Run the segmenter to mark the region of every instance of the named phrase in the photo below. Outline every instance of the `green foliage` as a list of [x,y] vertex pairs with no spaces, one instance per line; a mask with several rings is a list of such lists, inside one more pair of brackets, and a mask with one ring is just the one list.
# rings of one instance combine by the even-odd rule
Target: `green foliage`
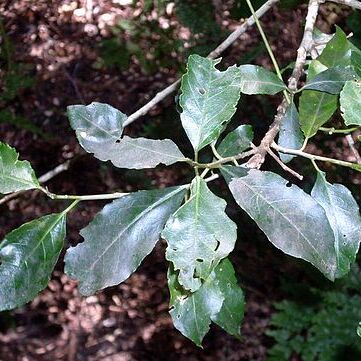
[[275,344],[269,351],[268,361],[288,361],[292,355],[296,354],[300,356],[301,361],[344,361],[346,356],[348,360],[361,360],[361,343],[356,332],[358,322],[361,318],[361,312],[360,305],[361,301],[360,286],[361,279],[359,271],[353,270],[349,276],[341,282],[339,286],[327,291],[320,289],[312,288],[302,294],[302,297],[296,295],[297,301],[286,300],[275,304],[276,312],[272,317],[267,335],[275,339]]
[[[338,108],[338,94],[341,89],[341,106],[346,124],[358,124],[358,101],[348,87],[359,84],[359,51],[347,39],[341,29],[337,30],[318,58],[310,63],[305,87],[295,91],[288,88],[276,74],[259,66],[249,64],[231,67],[222,71],[215,67],[221,62],[191,54],[181,83],[179,103],[180,120],[194,151],[194,158],[186,157],[171,139],[132,138],[123,134],[130,119],[125,114],[107,104],[74,105],[67,108],[70,122],[82,147],[101,161],[111,161],[116,167],[132,169],[153,168],[159,164],[170,165],[177,162],[193,167],[195,175],[191,183],[163,189],[143,190],[129,194],[117,193],[105,195],[79,196],[55,195],[40,186],[30,165],[19,160],[16,151],[5,144],[0,144],[0,193],[37,188],[53,199],[71,199],[75,200],[63,213],[36,220],[10,233],[0,245],[0,309],[8,309],[25,303],[44,288],[60,251],[65,232],[65,215],[80,201],[99,199],[117,199],[105,206],[81,232],[84,242],[67,250],[65,258],[65,273],[78,281],[81,294],[90,295],[101,289],[124,282],[138,267],[162,236],[167,243],[166,258],[169,262],[170,311],[175,327],[200,347],[212,321],[231,334],[239,337],[244,308],[244,298],[228,256],[234,248],[237,237],[236,224],[225,214],[226,202],[214,193],[207,183],[223,175],[236,202],[262,230],[272,244],[287,254],[311,263],[331,280],[347,275],[360,246],[361,220],[358,205],[348,189],[342,185],[329,183],[314,162],[326,161],[361,171],[360,164],[322,157],[297,149],[306,144],[301,129],[306,138],[311,138]],[[242,94],[273,95],[283,91],[285,96],[276,118],[282,122],[278,145],[270,142],[263,150],[266,154],[270,147],[285,153],[284,160],[300,155],[311,160],[318,173],[311,195],[274,172],[249,169],[251,163],[239,164],[253,150],[253,131],[251,125],[242,125],[227,133],[227,127],[235,113]],[[327,327],[337,321],[339,304],[333,293],[323,299],[336,315],[330,324],[325,317],[325,310],[298,311],[296,306],[288,304],[281,309],[295,314],[296,325],[310,324],[307,336],[316,351],[327,348],[332,337]],[[301,353],[298,333],[290,347],[276,352],[283,357],[294,347]],[[356,303],[354,296],[341,299],[348,312],[353,310]],[[204,149],[209,146],[215,158],[208,163],[202,163]],[[262,158],[263,139],[251,160]],[[359,313],[351,315],[353,321],[361,319]],[[56,232],[58,221],[62,224],[61,232]],[[348,314],[340,313],[345,323]],[[287,332],[283,339],[289,340],[291,336]],[[312,360],[307,355],[302,353],[306,361]],[[323,352],[323,358],[333,354]],[[299,97],[299,116],[296,105]],[[208,177],[208,172],[217,173]]]

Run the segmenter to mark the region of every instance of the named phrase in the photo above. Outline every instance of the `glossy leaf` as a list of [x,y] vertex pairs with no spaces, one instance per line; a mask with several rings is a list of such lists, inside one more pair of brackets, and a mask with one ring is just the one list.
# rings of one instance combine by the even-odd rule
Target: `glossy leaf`
[[355,260],[361,240],[361,218],[358,206],[350,191],[344,186],[340,184],[331,184],[326,180],[325,173],[318,171],[317,179],[311,194],[312,196],[324,209],[334,233],[334,244],[337,260],[337,273],[336,277],[341,277],[348,273],[351,265]]
[[162,233],[162,237],[166,239],[168,243],[166,254],[166,258],[173,263],[175,270],[179,270],[179,282],[185,288],[193,292],[201,286],[202,280],[206,279],[221,260],[227,256],[233,249],[237,238],[236,225],[228,217],[225,212],[226,202],[212,193],[203,179],[197,177],[193,182],[191,188],[191,195],[189,199],[168,221],[165,228]]
[[233,267],[231,263],[228,259],[224,259],[214,270],[198,290],[191,294],[184,291],[178,282],[176,273],[171,266],[168,272],[168,283],[171,295],[170,304],[171,308],[170,312],[175,326],[183,335],[187,337],[200,346],[203,339],[207,332],[212,321],[220,326],[230,334],[236,336],[240,336],[240,327],[244,313],[244,298],[242,289],[238,286]]
[[319,269],[328,279],[334,280],[337,269],[336,257],[334,247],[334,235],[324,209],[309,195],[295,185],[287,186],[287,181],[278,175],[270,172],[264,172],[256,170],[249,170],[247,175],[232,179],[228,185],[236,201],[251,217],[274,245],[285,253],[309,262]]
[[0,194],[5,194],[14,192],[22,190],[26,190],[40,187],[39,183],[31,166],[28,161],[18,161],[18,154],[15,149],[4,143],[0,142]]
[[279,79],[277,75],[266,69],[262,67],[254,65],[247,65],[249,64],[239,66],[239,70],[241,75],[241,93],[252,95],[253,94],[266,94],[273,95],[277,93],[287,89],[287,86]]
[[240,327],[244,314],[245,302],[242,289],[239,287],[237,281],[232,263],[226,258],[217,266],[214,272],[224,299],[221,309],[216,315],[211,317],[213,322],[217,324],[230,334],[236,336],[240,336]]
[[253,140],[253,131],[252,126],[248,125],[241,125],[234,130],[227,134],[227,135],[222,141],[217,148],[218,153],[223,157],[227,157],[234,156],[241,153],[246,150],[250,147]]
[[197,55],[191,55],[188,60],[186,75],[182,76],[180,103],[182,109],[181,118],[182,124],[195,150],[198,151],[218,138],[225,126],[232,117],[236,110],[236,107],[240,97],[240,86],[239,86],[241,75],[236,66],[229,67],[226,71],[219,71],[214,67],[221,61],[201,57]]
[[[280,128],[278,140],[278,144],[283,147],[291,149],[300,149],[302,146],[304,141],[304,137],[300,127],[299,121],[299,117],[296,106],[292,103],[288,108],[283,119],[282,120]],[[282,161],[286,163],[292,160],[296,156],[280,153],[279,155]]]
[[151,252],[159,238],[160,233],[169,217],[179,206],[186,192],[186,187],[173,187],[160,190],[141,191],[124,196],[105,206],[101,212],[97,214],[93,221],[79,233],[84,237],[84,242],[68,250],[65,259],[65,271],[71,277],[80,280],[80,292],[85,295],[90,295],[97,291],[106,287],[116,285],[127,279],[136,269],[147,255]]
[[36,297],[38,293],[46,287],[56,264],[63,245],[66,229],[66,220],[64,214],[51,214],[25,224],[8,234],[0,244],[0,311],[16,308],[26,303]]
[[346,125],[361,125],[361,82],[348,81],[345,85],[340,95],[340,105],[342,116],[344,119]]
[[320,73],[306,83],[303,89],[315,90],[325,92],[332,94],[339,94],[343,87],[346,81],[353,80],[357,77],[354,69],[350,66],[338,66],[333,68],[328,69]]
[[216,282],[214,273],[205,281],[195,293],[189,294],[185,294],[177,281],[177,274],[170,268],[168,272],[168,284],[171,296],[170,303],[170,314],[172,318],[174,326],[186,337],[193,341],[197,346],[201,346],[202,340],[209,330],[211,322],[211,318],[217,315],[221,309],[224,299],[224,297],[220,289],[218,282]]
[[352,51],[351,54],[351,63],[354,67],[355,71],[360,78],[361,76],[361,53],[356,51]]
[[123,129],[123,124],[126,119],[126,115],[114,108],[106,104],[96,103],[92,103],[88,106],[76,105],[68,107],[68,113],[72,128],[76,131],[79,142],[86,151],[94,154],[95,157],[103,161],[111,161],[116,167],[133,169],[152,168],[161,163],[167,165],[172,164],[185,158],[174,142],[168,139],[162,140],[155,140],[143,138],[131,138],[127,136],[121,137]]

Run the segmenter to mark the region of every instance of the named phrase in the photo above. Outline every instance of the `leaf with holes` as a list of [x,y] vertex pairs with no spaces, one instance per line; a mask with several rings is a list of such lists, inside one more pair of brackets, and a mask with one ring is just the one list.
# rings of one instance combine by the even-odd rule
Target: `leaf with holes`
[[220,326],[230,334],[236,336],[240,336],[240,327],[244,313],[244,298],[242,289],[238,286],[233,267],[231,263],[228,259],[224,259],[220,263],[209,276],[198,290],[191,294],[184,291],[177,279],[177,273],[170,267],[168,273],[168,283],[171,297],[170,300],[171,314],[175,327],[184,335],[200,346],[203,339],[207,332],[212,321]]
[[341,277],[345,275],[349,272],[351,264],[355,261],[361,240],[361,219],[358,205],[351,193],[346,187],[340,184],[330,184],[326,179],[324,172],[319,171],[317,175],[317,179],[312,191],[311,195],[324,209],[334,233],[334,247],[336,252],[337,262],[337,273],[336,277]]
[[237,104],[240,97],[240,82],[241,75],[236,66],[229,67],[226,71],[219,71],[214,67],[221,61],[201,57],[197,55],[191,55],[188,60],[186,75],[183,75],[181,85],[181,94],[179,102],[182,109],[181,116],[181,122],[196,152],[203,148],[217,139],[226,125],[235,113]]
[[287,89],[287,86],[283,82],[277,75],[262,67],[254,65],[242,65],[238,67],[241,75],[241,79],[240,84],[242,93],[250,95],[255,94],[266,94],[273,95],[277,93]]
[[248,125],[241,125],[234,130],[227,134],[227,135],[222,141],[217,148],[218,153],[223,157],[227,157],[234,156],[241,153],[251,147],[251,144],[253,140],[253,131],[252,126]]
[[[242,169],[238,170],[231,167],[222,171],[231,173],[225,176],[231,179],[229,187],[236,201],[241,208],[246,211],[273,244],[287,254],[308,261],[320,270],[329,280],[334,280],[337,273],[337,264],[334,246],[334,234],[324,210],[312,197],[295,185],[288,187],[286,180],[274,173],[255,170],[246,171]],[[237,173],[241,175],[235,177]]]
[[162,233],[162,237],[166,239],[168,243],[166,254],[166,258],[174,264],[175,270],[179,270],[179,282],[185,288],[193,292],[201,286],[202,280],[206,279],[221,260],[227,256],[233,249],[237,238],[236,225],[228,217],[225,212],[226,202],[212,193],[209,189],[205,181],[200,177],[196,177],[192,182],[190,198],[168,221]]
[[[283,147],[291,149],[300,149],[302,146],[304,141],[304,137],[300,127],[299,121],[299,117],[296,106],[292,103],[293,104],[289,105],[281,123],[280,128],[278,140],[278,144]],[[279,153],[280,159],[285,163],[291,161],[295,156],[287,154]]]
[[0,311],[10,309],[21,306],[36,297],[38,293],[44,289],[47,285],[62,249],[66,230],[66,219],[64,214],[51,214],[25,224],[8,234],[0,244]]
[[31,166],[28,161],[18,161],[18,154],[15,149],[11,147],[4,143],[0,142],[0,194],[5,194],[23,190],[38,188],[40,187],[39,183]]
[[143,260],[153,249],[166,222],[172,213],[179,207],[187,189],[183,186],[159,190],[141,191],[127,195],[105,206],[101,212],[97,214],[93,221],[79,233],[84,237],[84,242],[68,250],[65,259],[65,272],[71,277],[79,280],[80,292],[85,295],[90,295],[103,288],[119,284],[125,280],[133,273]]
[[122,137],[123,125],[126,119],[126,115],[114,108],[106,104],[96,103],[92,103],[88,106],[76,105],[68,107],[68,113],[71,125],[76,132],[79,142],[86,151],[94,154],[95,157],[103,161],[111,161],[116,167],[133,169],[150,168],[156,167],[160,163],[167,165],[186,159],[174,142],[168,139],[162,140],[157,140],[142,138],[131,138],[127,136]]
[[340,103],[341,113],[346,125],[357,125],[361,126],[361,82],[348,81],[345,85],[340,95]]

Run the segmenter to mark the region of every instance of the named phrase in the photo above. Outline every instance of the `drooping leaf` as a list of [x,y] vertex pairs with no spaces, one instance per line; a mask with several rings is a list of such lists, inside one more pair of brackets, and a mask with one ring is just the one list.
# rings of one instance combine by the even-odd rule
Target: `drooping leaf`
[[[299,117],[296,106],[292,103],[288,108],[283,119],[282,120],[279,133],[278,144],[283,147],[291,149],[300,149],[302,146],[304,141],[304,137],[300,127],[299,121]],[[282,161],[286,163],[292,160],[296,156],[280,153],[279,155]]]
[[168,275],[168,283],[171,296],[170,303],[171,308],[170,313],[172,317],[175,327],[184,335],[200,346],[203,339],[207,332],[212,321],[217,324],[230,334],[236,336],[240,336],[240,327],[244,313],[244,298],[242,289],[238,286],[233,267],[231,263],[228,259],[224,259],[220,263],[214,270],[197,291],[191,294],[182,288],[177,279],[177,274],[172,267],[169,268]]
[[222,141],[217,148],[218,153],[223,157],[228,157],[237,155],[244,151],[250,147],[253,140],[253,131],[252,126],[248,125],[241,125],[234,130],[227,134],[227,135]]
[[341,92],[340,97],[340,105],[342,116],[344,119],[346,125],[361,125],[361,82],[348,81]]
[[95,157],[103,161],[111,161],[116,167],[133,169],[152,168],[161,163],[168,165],[172,164],[185,158],[174,142],[168,139],[162,140],[155,140],[143,138],[131,138],[127,136],[121,137],[123,129],[123,124],[126,119],[126,115],[114,108],[106,104],[96,103],[92,103],[88,106],[76,105],[68,107],[68,113],[71,125],[76,132],[79,142],[86,151],[94,154]]
[[337,263],[337,272],[336,277],[341,277],[348,273],[351,265],[355,260],[361,240],[361,218],[358,206],[350,191],[344,186],[340,184],[331,184],[326,180],[325,173],[318,171],[317,179],[312,191],[311,195],[324,209],[334,233],[334,245],[336,253]]
[[350,66],[336,66],[336,67],[328,69],[320,73],[306,83],[303,89],[314,90],[325,92],[332,94],[339,94],[343,87],[346,81],[353,80],[356,78],[356,74],[354,68]]
[[351,54],[351,63],[354,67],[355,71],[360,78],[361,76],[361,54],[360,52],[352,51]]
[[217,315],[221,309],[224,298],[220,289],[218,282],[215,282],[215,276],[213,272],[195,293],[186,295],[177,281],[177,274],[170,266],[168,273],[168,284],[171,296],[170,303],[171,308],[170,311],[174,326],[186,337],[193,341],[197,346],[201,346],[202,340],[209,330],[211,322],[211,318]]
[[85,295],[90,295],[98,290],[121,283],[133,273],[147,255],[151,252],[159,238],[160,233],[169,217],[179,206],[186,192],[186,188],[182,186],[159,190],[141,191],[127,195],[105,206],[101,212],[97,214],[93,221],[79,233],[84,237],[84,242],[68,250],[65,259],[65,272],[71,277],[80,280],[80,292]]
[[317,133],[318,129],[328,121],[337,109],[338,104],[336,95],[310,90],[306,90],[302,92],[299,103],[299,112],[300,122],[301,128],[306,138],[311,138]]
[[277,75],[266,69],[260,66],[252,65],[242,65],[238,67],[241,75],[241,93],[252,95],[253,94],[266,94],[273,95],[277,93],[287,89],[287,86],[277,76]]
[[65,236],[66,219],[64,214],[51,214],[25,224],[8,234],[0,244],[0,311],[16,308],[26,303],[36,297],[38,293],[44,289],[47,285],[57,261],[62,248]]
[[162,237],[167,240],[168,244],[166,254],[166,258],[173,263],[175,270],[179,270],[179,282],[185,288],[193,292],[201,286],[201,281],[206,279],[221,260],[227,256],[233,249],[237,238],[236,229],[236,225],[228,217],[225,212],[226,202],[212,193],[209,189],[205,181],[200,177],[196,177],[193,182],[191,188],[191,195],[189,199],[168,221],[162,233]]
[[217,324],[230,334],[236,336],[240,336],[240,328],[242,320],[243,320],[245,303],[242,289],[238,285],[233,266],[227,257],[217,266],[214,272],[224,299],[221,309],[216,315],[211,317],[213,322]]
[[[337,269],[336,255],[334,248],[334,235],[324,209],[309,195],[295,185],[289,187],[286,180],[274,173],[255,170],[248,170],[247,175],[232,179],[228,185],[236,201],[251,217],[274,245],[285,253],[309,262],[319,269],[328,279],[334,280]],[[226,175],[226,180],[233,177],[231,168],[230,174]],[[245,170],[241,169],[240,174],[244,174]],[[233,174],[238,174],[236,169]]]
[[0,194],[5,194],[14,192],[24,190],[32,189],[40,187],[39,183],[31,166],[28,161],[18,161],[18,154],[15,149],[4,143],[0,142]]
[[230,67],[225,71],[219,71],[214,67],[221,61],[201,57],[197,55],[191,55],[188,60],[187,69],[186,74],[182,76],[180,103],[182,109],[181,118],[182,124],[195,150],[198,151],[218,138],[227,123],[236,111],[236,106],[239,100],[240,94],[240,71],[234,66]]

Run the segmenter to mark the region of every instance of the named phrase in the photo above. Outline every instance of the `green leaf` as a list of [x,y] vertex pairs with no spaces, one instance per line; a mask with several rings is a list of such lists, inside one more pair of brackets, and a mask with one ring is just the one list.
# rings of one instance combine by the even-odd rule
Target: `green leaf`
[[336,32],[330,41],[329,41],[319,57],[316,59],[328,68],[332,68],[336,66],[347,66],[351,64],[351,51],[353,46],[348,40],[346,34],[342,30],[342,29],[336,26]]
[[38,188],[40,187],[39,183],[31,166],[28,161],[18,161],[18,154],[15,149],[4,143],[0,142],[0,193],[5,194],[23,190]]
[[116,167],[133,169],[152,168],[161,163],[168,165],[172,164],[185,158],[174,142],[168,139],[162,140],[155,140],[143,138],[131,138],[127,136],[121,137],[123,129],[123,124],[126,119],[126,115],[114,108],[106,104],[96,103],[92,103],[88,106],[76,105],[68,107],[68,113],[71,125],[75,131],[80,144],[88,153],[93,153],[95,157],[103,161],[111,161]]
[[279,79],[277,75],[262,67],[253,65],[242,65],[238,67],[241,75],[241,93],[252,95],[253,94],[266,94],[273,95],[277,93],[287,89],[287,86]]
[[232,263],[226,258],[217,266],[214,272],[224,299],[221,309],[216,315],[212,317],[212,321],[217,324],[230,334],[236,336],[240,336],[240,327],[244,314],[245,303],[242,289],[239,287],[237,281]]
[[353,80],[357,77],[354,69],[350,66],[338,66],[333,68],[328,69],[320,73],[306,83],[303,89],[315,90],[329,93],[334,94],[338,94],[342,89],[346,81]]
[[181,118],[182,124],[195,150],[198,151],[218,138],[227,123],[232,117],[236,110],[236,107],[240,97],[240,73],[236,66],[229,67],[226,71],[219,71],[214,67],[221,61],[201,57],[197,55],[191,55],[188,60],[187,71],[182,77],[180,103],[182,109]]
[[348,81],[341,92],[340,97],[340,109],[346,125],[361,125],[361,82]]
[[[304,141],[304,137],[299,124],[299,117],[296,106],[292,103],[288,107],[284,117],[281,123],[278,141],[278,144],[283,147],[291,149],[300,149],[302,146]],[[296,156],[280,153],[279,155],[282,161],[286,163],[292,160]]]
[[324,209],[330,224],[333,230],[335,239],[334,247],[336,252],[337,264],[337,273],[336,277],[341,277],[348,273],[351,265],[355,260],[361,240],[361,219],[358,205],[349,190],[344,186],[340,184],[331,184],[327,182],[324,172],[319,171],[317,175],[317,179],[312,191],[311,195]]
[[352,51],[351,54],[351,64],[353,65],[356,72],[359,77],[361,77],[361,53],[356,51]]
[[66,220],[65,216],[62,212],[61,214],[51,214],[25,224],[8,234],[0,244],[0,311],[16,308],[26,303],[36,297],[38,293],[46,287],[56,264],[63,245],[66,229]]
[[223,157],[227,157],[234,156],[241,153],[250,147],[253,140],[253,131],[252,126],[248,125],[241,125],[234,130],[227,134],[227,135],[222,141],[217,148],[218,153]]
[[[336,110],[338,106],[336,95],[326,93],[312,90],[304,90],[301,95],[299,101],[299,120],[301,128],[306,138],[309,138],[315,135],[320,127],[327,122]],[[307,81],[309,81],[319,73],[327,69],[323,64],[316,60],[311,62],[309,67]]]
[[202,280],[205,280],[222,259],[226,257],[233,249],[237,238],[236,225],[228,217],[225,212],[226,202],[212,193],[209,189],[205,181],[201,178],[197,176],[192,183],[191,190],[191,195],[189,199],[168,221],[162,233],[162,237],[166,239],[168,243],[166,254],[166,258],[173,263],[175,270],[179,270],[179,282],[185,288],[193,292],[201,286]]
[[97,214],[93,221],[79,233],[84,237],[84,242],[68,250],[65,259],[65,272],[71,277],[80,280],[80,292],[85,295],[90,295],[97,291],[106,287],[116,285],[127,279],[137,268],[145,257],[151,252],[159,238],[160,233],[169,217],[179,206],[187,189],[183,186],[149,191],[141,191],[127,195],[105,206],[101,212]]
[[182,289],[177,279],[177,273],[170,267],[168,273],[168,283],[171,296],[170,303],[171,308],[170,312],[175,326],[183,335],[187,337],[200,346],[203,339],[207,332],[212,321],[217,324],[230,334],[236,336],[240,336],[240,327],[244,313],[244,297],[242,289],[238,286],[233,267],[231,263],[228,259],[223,259],[197,291],[191,294]]
[[309,195],[295,185],[287,186],[287,181],[278,175],[270,172],[264,172],[256,170],[249,170],[245,176],[238,177],[230,181],[229,187],[236,201],[251,217],[274,245],[285,253],[309,262],[319,269],[328,279],[334,280],[337,269],[336,257],[334,247],[334,235],[324,209]]
[[171,308],[170,311],[174,326],[186,337],[193,341],[197,346],[201,346],[202,340],[209,330],[211,322],[211,318],[216,316],[221,309],[224,298],[220,289],[218,282],[215,281],[215,275],[213,272],[210,276],[200,287],[194,294],[185,294],[181,288],[177,281],[177,274],[169,267],[168,276],[168,284],[171,296],[170,303]]

